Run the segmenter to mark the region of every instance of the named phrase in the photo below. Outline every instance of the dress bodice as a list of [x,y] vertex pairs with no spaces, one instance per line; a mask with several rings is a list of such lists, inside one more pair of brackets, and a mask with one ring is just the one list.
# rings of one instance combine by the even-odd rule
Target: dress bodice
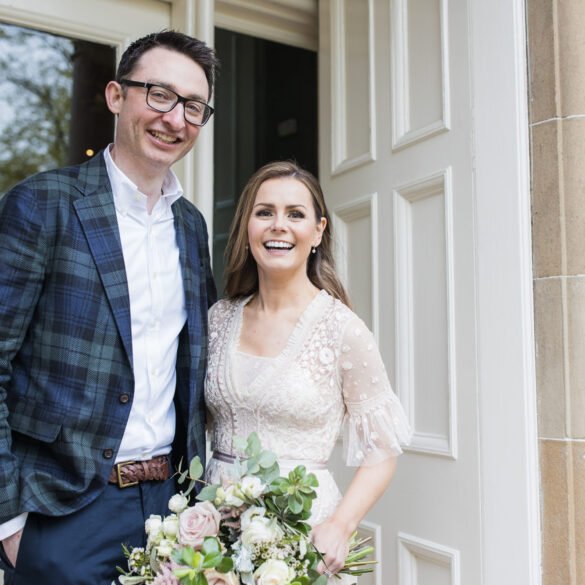
[[277,357],[248,359],[238,352],[238,347],[244,307],[248,299],[218,302],[210,311],[210,340],[208,369],[206,381],[206,401],[211,417],[212,449],[232,454],[234,437],[246,438],[253,430],[257,433],[264,448],[273,451],[279,458],[323,462],[328,460],[344,421],[346,428],[344,439],[346,462],[351,465],[374,464],[389,456],[401,453],[400,442],[407,442],[410,434],[408,423],[401,406],[391,389],[380,355],[372,335],[363,322],[349,308],[322,290],[303,312],[283,350]]

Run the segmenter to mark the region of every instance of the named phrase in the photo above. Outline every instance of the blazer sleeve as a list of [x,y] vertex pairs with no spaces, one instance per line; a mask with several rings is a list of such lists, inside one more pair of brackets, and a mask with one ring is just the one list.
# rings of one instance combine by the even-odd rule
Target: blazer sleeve
[[35,193],[25,184],[21,184],[4,195],[0,200],[0,517],[11,518],[19,515],[19,462],[12,452],[11,431],[8,418],[7,393],[10,387],[12,372],[12,362],[23,342],[41,292],[45,275],[48,250],[44,228],[38,209]]

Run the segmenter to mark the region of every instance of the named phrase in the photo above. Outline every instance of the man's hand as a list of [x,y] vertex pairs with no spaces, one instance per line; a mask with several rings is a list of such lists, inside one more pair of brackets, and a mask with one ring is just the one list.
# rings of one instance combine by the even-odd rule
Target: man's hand
[[3,540],[2,543],[5,553],[12,566],[15,568],[22,535],[23,530],[19,530],[19,531]]

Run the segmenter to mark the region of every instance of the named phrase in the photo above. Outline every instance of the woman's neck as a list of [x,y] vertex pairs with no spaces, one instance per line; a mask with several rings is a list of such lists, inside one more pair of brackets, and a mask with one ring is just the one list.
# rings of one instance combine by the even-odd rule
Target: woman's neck
[[252,302],[256,309],[268,313],[276,313],[283,310],[297,309],[301,310],[305,308],[318,293],[320,291],[306,276],[292,280],[288,279],[267,278],[259,274],[259,288]]

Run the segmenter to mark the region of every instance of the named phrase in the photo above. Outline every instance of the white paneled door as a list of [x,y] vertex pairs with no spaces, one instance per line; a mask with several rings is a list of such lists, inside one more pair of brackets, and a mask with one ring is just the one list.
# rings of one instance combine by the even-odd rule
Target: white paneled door
[[[412,444],[400,460],[397,475],[388,493],[369,515],[363,529],[375,536],[380,562],[375,573],[362,582],[380,585],[532,585],[529,567],[501,575],[493,582],[484,577],[491,572],[483,566],[486,547],[483,504],[490,499],[489,469],[482,468],[482,454],[498,449],[496,445],[482,445],[482,410],[484,402],[479,374],[484,348],[479,345],[478,262],[490,249],[478,249],[476,202],[473,86],[479,72],[472,53],[474,0],[323,0],[320,4],[320,173],[337,234],[340,264],[356,308],[376,334],[390,378],[408,412],[414,432]],[[339,464],[335,474],[345,484],[352,473]],[[509,530],[522,534],[523,527],[510,515]],[[524,446],[509,445],[512,452],[522,460]]]

